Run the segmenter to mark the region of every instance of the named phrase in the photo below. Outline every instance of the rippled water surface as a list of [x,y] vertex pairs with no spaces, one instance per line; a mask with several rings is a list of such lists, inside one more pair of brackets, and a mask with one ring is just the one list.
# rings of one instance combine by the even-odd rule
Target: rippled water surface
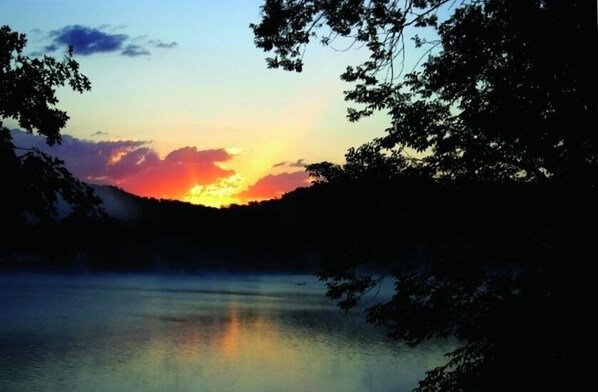
[[442,358],[436,346],[409,349],[385,338],[382,332],[363,324],[363,315],[359,312],[343,313],[325,299],[321,283],[308,276],[262,276],[240,277],[206,276],[76,276],[65,277],[0,275],[0,392],[20,391],[101,392],[248,391],[410,391],[427,369],[439,364]]

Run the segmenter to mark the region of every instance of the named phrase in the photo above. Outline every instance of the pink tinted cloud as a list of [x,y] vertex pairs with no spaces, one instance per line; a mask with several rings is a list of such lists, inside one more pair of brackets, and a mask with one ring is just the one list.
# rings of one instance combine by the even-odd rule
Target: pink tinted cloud
[[299,187],[309,186],[309,175],[304,171],[297,171],[295,172],[286,172],[278,174],[271,174],[261,178],[254,184],[250,186],[247,190],[238,194],[238,198],[246,200],[254,200],[267,199],[281,196],[285,193],[289,192]]
[[195,147],[184,147],[173,151],[155,164],[146,165],[134,175],[123,179],[119,184],[131,192],[138,195],[180,199],[194,186],[210,184],[220,179],[234,175],[235,171],[223,169],[216,163],[230,160],[232,156],[223,149],[199,150]]
[[199,150],[195,147],[182,147],[171,152],[163,159],[143,141],[104,141],[98,142],[78,139],[64,134],[62,144],[51,148],[47,146],[43,137],[13,130],[12,134],[15,146],[40,149],[65,161],[66,167],[78,178],[93,183],[117,185],[130,192],[141,196],[180,199],[195,185],[204,185],[235,174],[234,171],[221,168],[217,163],[229,161],[233,157],[223,149]]

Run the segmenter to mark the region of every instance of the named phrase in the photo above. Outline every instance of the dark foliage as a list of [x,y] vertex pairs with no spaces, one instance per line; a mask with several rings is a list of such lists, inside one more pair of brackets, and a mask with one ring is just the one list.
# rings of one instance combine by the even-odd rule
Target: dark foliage
[[0,210],[3,222],[10,232],[5,238],[9,244],[13,239],[28,234],[28,223],[40,221],[45,222],[55,219],[56,213],[56,204],[60,199],[71,206],[71,219],[82,219],[87,217],[100,215],[99,200],[93,194],[92,189],[73,177],[64,166],[62,162],[36,149],[24,149],[14,145],[9,129],[2,122],[8,119],[16,120],[20,127],[29,132],[36,132],[45,137],[49,145],[61,142],[60,131],[68,119],[67,113],[56,108],[56,89],[66,84],[79,93],[90,89],[90,81],[79,72],[79,67],[69,51],[61,61],[47,56],[40,58],[31,58],[22,54],[27,41],[24,35],[14,32],[6,25],[0,29],[0,175],[3,183],[2,200]]
[[[355,306],[364,292],[374,289],[381,279],[390,278],[396,282],[394,298],[367,309],[367,320],[388,329],[391,335],[413,345],[434,337],[458,337],[463,346],[448,354],[448,365],[430,371],[417,390],[426,391],[576,390],[592,383],[590,365],[595,342],[590,312],[596,305],[590,290],[594,283],[589,265],[597,257],[592,241],[597,213],[595,201],[598,172],[598,135],[591,126],[598,114],[596,95],[598,61],[591,53],[598,45],[595,3],[582,0],[461,1],[435,0],[354,0],[330,1],[265,0],[261,23],[252,25],[256,46],[274,55],[266,61],[269,67],[301,72],[305,47],[312,38],[326,45],[343,38],[365,47],[371,56],[361,64],[349,67],[340,77],[353,86],[344,97],[359,106],[348,109],[351,122],[380,110],[388,112],[391,123],[383,138],[348,152],[345,166],[324,162],[307,167],[321,187],[361,193],[360,207],[339,203],[334,206],[342,233],[322,238],[325,261],[320,277],[328,283],[328,295],[346,310]],[[413,37],[412,53],[422,54],[420,68],[403,73],[407,37]],[[406,148],[422,153],[420,160],[408,157]]]
[[[598,114],[598,105],[594,92],[597,80],[598,61],[589,53],[598,46],[596,30],[595,3],[583,0],[468,1],[428,0],[419,1],[363,0],[326,1],[267,0],[262,7],[263,17],[261,23],[252,25],[257,47],[275,54],[268,59],[268,67],[302,71],[305,46],[310,40],[319,38],[324,45],[329,45],[333,39],[350,39],[369,50],[370,58],[360,65],[347,67],[341,78],[354,86],[346,93],[346,99],[362,106],[349,109],[349,119],[354,121],[382,109],[391,116],[391,125],[381,143],[384,147],[401,150],[407,147],[428,154],[420,163],[437,176],[447,178],[508,179],[535,181],[558,178],[576,181],[597,179],[598,139],[591,124]],[[421,67],[409,73],[402,72],[407,34],[415,36],[414,44],[423,54]],[[428,40],[417,36],[419,29],[425,37],[436,37]]]
[[340,308],[349,309],[356,305],[365,292],[375,291],[380,280],[389,279],[395,282],[395,293],[391,301],[378,303],[367,310],[368,321],[387,329],[390,335],[414,346],[429,338],[457,337],[463,345],[449,355],[451,361],[447,366],[433,370],[420,385],[420,390],[497,390],[576,389],[591,381],[592,350],[595,346],[594,330],[597,326],[589,309],[596,307],[591,261],[597,258],[592,239],[598,210],[595,204],[596,191],[562,184],[521,184],[503,183],[467,184],[442,184],[426,178],[405,177],[383,182],[378,180],[350,180],[316,185],[334,194],[329,200],[339,199],[309,218],[319,221],[337,221],[335,225],[326,225],[327,233],[312,229],[325,263],[319,275],[327,281],[329,297],[338,301]]

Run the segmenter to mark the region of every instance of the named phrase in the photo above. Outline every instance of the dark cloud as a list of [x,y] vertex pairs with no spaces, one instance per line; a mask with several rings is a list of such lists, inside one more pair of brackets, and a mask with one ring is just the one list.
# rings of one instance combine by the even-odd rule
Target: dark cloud
[[120,50],[128,39],[128,35],[124,34],[110,34],[95,28],[87,27],[79,25],[71,25],[51,32],[50,36],[53,40],[52,44],[45,47],[46,51],[54,51],[63,46],[72,46],[75,53],[79,55],[90,55],[96,53],[114,52]]
[[297,188],[309,185],[309,175],[304,171],[289,172],[272,175],[268,175],[260,179],[246,190],[238,194],[237,196],[242,199],[249,200],[267,199],[280,196]]
[[147,56],[151,55],[151,53],[146,49],[138,45],[132,44],[128,44],[125,48],[121,53],[121,55],[128,56],[128,57]]
[[82,140],[65,134],[60,145],[48,147],[43,137],[16,130],[11,130],[15,146],[27,148],[37,148],[64,160],[66,166],[75,176],[90,183],[118,185],[129,192],[143,196],[163,198],[182,199],[191,188],[197,185],[206,185],[235,174],[234,171],[221,168],[217,163],[231,160],[232,156],[224,149],[199,150],[195,147],[182,147],[171,152],[163,159],[144,141],[94,141]]
[[277,163],[272,166],[273,168],[287,166],[285,167],[298,168],[302,168],[306,166],[307,164],[303,158],[298,160],[294,162],[286,161],[284,161]]
[[94,137],[102,136],[106,136],[109,134],[106,132],[101,131],[97,131],[95,132],[94,132],[89,136]]
[[119,165],[113,165],[113,159],[118,156],[144,147],[148,143],[144,141],[102,141],[96,142],[83,140],[67,135],[62,135],[62,144],[51,147],[47,146],[43,137],[18,130],[11,130],[15,146],[26,148],[36,148],[40,150],[53,155],[65,161],[65,165],[78,177],[86,181],[111,184],[110,179],[115,179],[111,172]]
[[149,39],[144,35],[131,38],[130,35],[114,32],[126,26],[114,27],[110,25],[103,25],[97,28],[78,25],[69,25],[57,30],[52,31],[48,34],[51,42],[43,48],[45,52],[54,52],[68,46],[72,46],[75,54],[80,55],[92,55],[98,53],[118,53],[123,56],[132,57],[147,56],[151,55],[150,48],[173,48],[178,45],[175,41],[169,42],[165,42],[155,39]]

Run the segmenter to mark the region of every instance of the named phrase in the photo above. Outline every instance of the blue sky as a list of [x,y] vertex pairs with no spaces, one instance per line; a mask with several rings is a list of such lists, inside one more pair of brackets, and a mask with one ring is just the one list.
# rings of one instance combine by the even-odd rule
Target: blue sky
[[[231,180],[239,190],[252,186],[265,177],[294,172],[301,169],[288,165],[275,165],[282,162],[315,162],[325,160],[340,162],[346,150],[382,135],[386,122],[382,115],[353,124],[345,120],[346,104],[342,92],[349,87],[339,80],[339,75],[348,64],[356,64],[366,53],[356,51],[336,52],[316,44],[310,46],[306,55],[304,72],[298,74],[266,69],[264,53],[254,47],[250,23],[259,21],[261,0],[193,1],[57,1],[0,0],[0,23],[29,36],[29,54],[53,49],[51,55],[61,55],[60,38],[75,28],[85,32],[100,32],[121,41],[118,50],[95,51],[91,49],[76,56],[82,71],[92,80],[92,91],[79,95],[65,89],[59,93],[61,107],[72,117],[64,132],[78,139],[96,142],[127,140],[142,141],[162,158],[177,149],[191,147],[198,150],[225,149],[233,156],[217,165],[237,176]],[[118,184],[126,188],[126,182]]]

